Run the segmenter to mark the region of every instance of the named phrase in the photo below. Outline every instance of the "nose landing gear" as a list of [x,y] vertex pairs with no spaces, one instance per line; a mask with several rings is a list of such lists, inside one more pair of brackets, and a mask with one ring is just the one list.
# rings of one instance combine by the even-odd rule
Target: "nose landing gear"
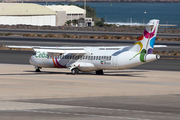
[[43,69],[40,67],[35,67],[36,71],[35,69],[35,72],[40,72],[42,71],[39,69]]

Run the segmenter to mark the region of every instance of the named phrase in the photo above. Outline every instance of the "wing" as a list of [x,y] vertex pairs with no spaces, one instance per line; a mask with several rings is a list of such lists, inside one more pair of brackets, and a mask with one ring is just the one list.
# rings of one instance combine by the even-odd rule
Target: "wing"
[[59,55],[71,53],[72,54],[85,54],[86,52],[84,49],[80,50],[73,49],[69,50],[65,49],[67,50],[52,49],[34,49],[34,51],[38,51],[47,52],[49,56],[58,56]]
[[86,52],[84,49],[84,47],[55,47],[41,46],[7,46],[5,47],[14,48],[21,48],[32,49],[36,52],[37,51],[43,52],[47,52],[49,56],[57,56],[59,55],[71,53],[72,54],[85,54]]

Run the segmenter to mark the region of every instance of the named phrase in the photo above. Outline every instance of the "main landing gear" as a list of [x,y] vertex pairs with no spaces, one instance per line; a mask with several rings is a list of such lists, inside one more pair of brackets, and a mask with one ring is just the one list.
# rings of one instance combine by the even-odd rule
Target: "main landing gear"
[[41,72],[40,68],[41,70],[41,67],[35,67],[36,71],[35,69],[35,72]]
[[73,68],[71,71],[72,74],[75,75],[79,74],[79,69],[77,68]]
[[103,75],[103,73],[104,75],[103,70],[100,70],[96,71],[96,74],[99,75]]

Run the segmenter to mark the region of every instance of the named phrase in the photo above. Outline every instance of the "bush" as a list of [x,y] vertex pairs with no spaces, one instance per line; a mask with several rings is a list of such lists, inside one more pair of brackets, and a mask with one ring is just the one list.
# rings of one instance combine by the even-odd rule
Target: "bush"
[[12,33],[5,33],[6,36],[13,35]]
[[109,37],[110,36],[105,36],[104,39],[108,39]]
[[89,37],[93,39],[95,37],[96,36],[91,36]]
[[105,24],[101,21],[99,21],[95,23],[95,26],[103,27],[104,25]]
[[48,34],[44,37],[55,37],[55,35],[53,34]]
[[115,36],[116,39],[120,39],[120,36]]
[[63,37],[66,38],[70,38],[71,36],[67,34],[63,34]]

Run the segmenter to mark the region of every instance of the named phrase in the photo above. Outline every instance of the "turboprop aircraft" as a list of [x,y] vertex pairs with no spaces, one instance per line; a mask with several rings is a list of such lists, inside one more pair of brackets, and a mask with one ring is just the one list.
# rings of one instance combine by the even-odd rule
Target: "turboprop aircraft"
[[33,55],[31,56],[29,60],[30,64],[35,66],[36,72],[40,72],[41,67],[42,68],[69,68],[72,74],[78,74],[80,70],[81,72],[87,71],[96,71],[96,74],[103,74],[103,70],[120,70],[129,68],[137,66],[157,59],[161,59],[159,55],[152,54],[153,52],[154,45],[156,37],[159,24],[159,20],[153,19],[146,25],[144,25],[145,27],[144,33],[142,35],[132,46],[124,46],[102,47],[55,47],[27,46],[8,46],[6,47],[21,48],[31,48],[35,51]]

